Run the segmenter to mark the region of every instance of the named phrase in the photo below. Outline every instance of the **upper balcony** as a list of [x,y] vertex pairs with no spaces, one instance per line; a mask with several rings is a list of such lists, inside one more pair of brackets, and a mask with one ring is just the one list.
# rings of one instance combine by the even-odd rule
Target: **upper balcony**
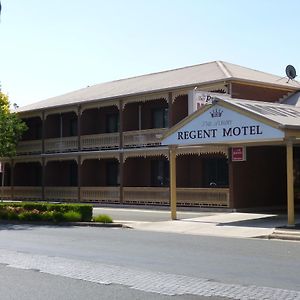
[[168,128],[182,119],[187,115],[187,96],[180,95],[170,101],[167,97],[159,97],[148,100],[130,99],[130,101],[118,101],[107,103],[98,103],[86,105],[82,107],[74,107],[58,109],[51,111],[45,111],[44,116],[34,117],[24,119],[29,129],[24,135],[23,139],[19,143],[17,149],[17,155],[48,153],[56,153],[97,150],[142,147],[159,146],[161,138]]
[[123,147],[135,147],[152,146],[156,146],[160,144],[160,140],[163,134],[169,126],[169,111],[168,104],[165,99],[158,99],[153,101],[145,102],[136,102],[127,104],[124,109],[123,136]]
[[120,144],[120,126],[119,122],[120,118],[119,110],[117,106],[109,106],[107,107],[91,108],[83,111],[81,117],[81,127],[80,142],[82,150],[92,150],[103,149],[118,148]]
[[39,117],[30,117],[32,118],[23,119],[26,124],[28,128],[28,130],[24,132],[23,136],[22,137],[22,141],[19,142],[17,149],[17,153],[18,155],[29,154],[38,154],[42,152],[42,119]]

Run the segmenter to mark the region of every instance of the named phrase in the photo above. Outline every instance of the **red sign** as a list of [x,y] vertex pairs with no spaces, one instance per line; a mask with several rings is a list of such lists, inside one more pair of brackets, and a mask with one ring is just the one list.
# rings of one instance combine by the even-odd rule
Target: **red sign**
[[246,161],[246,148],[244,147],[232,147],[232,161]]

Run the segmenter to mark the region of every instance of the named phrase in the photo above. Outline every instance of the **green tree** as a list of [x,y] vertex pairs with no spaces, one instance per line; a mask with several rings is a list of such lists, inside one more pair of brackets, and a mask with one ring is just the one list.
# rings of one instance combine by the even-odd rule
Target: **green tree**
[[[18,141],[21,139],[22,135],[27,129],[26,125],[19,117],[15,112],[10,112],[10,104],[8,96],[0,91],[0,162],[5,157],[12,157],[16,155],[16,149]],[[1,179],[1,202],[3,199],[3,193],[5,170],[5,164],[1,163],[2,174]]]
[[16,155],[16,149],[18,141],[20,140],[23,134],[27,129],[26,125],[19,117],[15,112],[10,112],[10,103],[7,95],[6,95],[0,91],[0,160],[4,157],[12,157]]

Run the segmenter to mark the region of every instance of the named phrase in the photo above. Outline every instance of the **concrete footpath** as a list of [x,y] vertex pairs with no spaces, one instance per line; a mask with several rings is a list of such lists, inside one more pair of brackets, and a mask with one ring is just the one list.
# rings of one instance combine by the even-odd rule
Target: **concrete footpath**
[[[138,220],[130,219],[121,220],[122,216],[118,215],[119,219],[114,219],[116,223],[121,223],[136,230],[163,232],[198,235],[244,238],[252,238],[259,237],[292,240],[300,240],[300,230],[295,229],[284,229],[287,223],[287,219],[286,215],[254,213],[221,212],[206,212],[192,213],[194,214],[192,218],[185,218],[182,211],[181,214],[181,218],[177,220],[168,220],[169,216],[167,211],[165,211],[166,216],[166,220],[160,221],[148,221],[146,216],[144,221]],[[106,208],[97,208],[104,213],[108,213],[109,215],[111,209],[105,212]],[[162,213],[161,211],[157,211],[158,215]],[[130,214],[130,209],[125,210]],[[298,218],[297,222],[300,222],[300,218]],[[142,210],[144,214],[146,210]]]

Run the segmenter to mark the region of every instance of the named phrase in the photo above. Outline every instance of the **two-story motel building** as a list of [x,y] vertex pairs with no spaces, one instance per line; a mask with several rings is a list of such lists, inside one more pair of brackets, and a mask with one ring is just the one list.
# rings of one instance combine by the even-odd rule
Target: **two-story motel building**
[[[192,96],[196,90],[218,93],[227,97],[267,102],[282,102],[299,89],[299,85],[295,82],[269,74],[221,61],[216,61],[203,64],[99,84],[17,109],[21,117],[29,128],[19,143],[16,158],[5,160],[5,186],[3,195],[5,199],[85,202],[113,204],[121,204],[170,205],[170,146],[161,144],[161,140],[180,122],[189,116]],[[284,205],[286,200],[286,148],[279,143],[272,144],[262,143],[247,147],[246,161],[234,162],[231,158],[231,149],[234,145],[225,143],[194,145],[183,144],[176,147],[176,185],[177,205],[188,206],[213,207],[234,209],[251,207]],[[211,132],[198,130],[187,133],[181,132],[178,138],[189,139],[216,134],[211,127]],[[300,172],[300,156],[296,147],[294,152],[295,172]],[[259,133],[260,127],[248,127],[234,130],[250,133]],[[300,186],[300,177],[296,177],[296,185]]]

